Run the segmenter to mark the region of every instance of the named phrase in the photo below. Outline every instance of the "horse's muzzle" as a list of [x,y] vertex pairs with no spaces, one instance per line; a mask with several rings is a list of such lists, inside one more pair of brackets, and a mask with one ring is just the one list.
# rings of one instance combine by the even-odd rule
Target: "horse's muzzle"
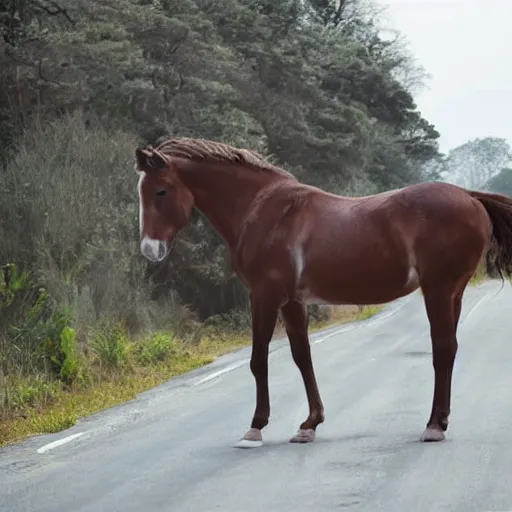
[[140,249],[143,256],[152,262],[159,262],[163,261],[168,254],[170,247],[168,243],[164,241],[153,239],[145,236],[141,241],[140,245]]

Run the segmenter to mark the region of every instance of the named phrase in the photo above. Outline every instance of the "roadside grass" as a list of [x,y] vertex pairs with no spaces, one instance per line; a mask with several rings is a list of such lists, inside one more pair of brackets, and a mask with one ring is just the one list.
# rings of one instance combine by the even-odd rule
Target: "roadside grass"
[[[246,346],[249,339],[244,335],[237,336],[233,335],[226,339],[216,340],[207,337],[203,338],[199,344],[191,346],[181,342],[175,342],[171,353],[152,359],[141,356],[144,352],[142,343],[129,345],[126,350],[132,353],[122,367],[110,368],[93,360],[81,364],[89,364],[89,377],[86,383],[78,383],[70,387],[66,387],[57,382],[49,382],[44,379],[24,378],[10,379],[6,388],[10,390],[11,406],[0,417],[0,447],[18,441],[32,435],[57,432],[73,426],[78,419],[133,399],[140,393],[150,389],[174,377],[205,365],[224,353]],[[46,394],[39,391],[46,386]]]
[[[70,385],[41,376],[0,376],[0,447],[17,442],[33,435],[58,432],[74,425],[78,419],[133,399],[139,394],[163,383],[170,379],[212,362],[221,355],[250,345],[250,336],[248,332],[225,334],[216,329],[202,336],[199,342],[194,343],[177,340],[168,333],[159,332],[151,334],[140,340],[130,341],[122,334],[90,340],[90,354],[81,356],[79,362],[82,377]],[[322,321],[311,321],[310,333],[332,325],[366,319],[381,310],[383,306],[373,307],[344,306],[331,308],[329,318]],[[282,329],[277,328],[273,338],[284,336]]]
[[329,307],[330,310],[328,319],[322,320],[311,320],[309,332],[314,332],[328,327],[335,324],[341,324],[368,319],[381,311],[384,307],[384,305],[371,305],[369,306],[333,306]]
[[484,263],[482,262],[477,268],[476,272],[475,273],[471,279],[468,284],[471,286],[477,286],[481,284],[486,281],[488,277],[486,272]]

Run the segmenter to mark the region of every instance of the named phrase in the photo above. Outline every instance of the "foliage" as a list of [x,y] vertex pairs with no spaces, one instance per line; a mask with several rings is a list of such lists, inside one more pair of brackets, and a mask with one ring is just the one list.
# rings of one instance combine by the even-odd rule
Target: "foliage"
[[510,196],[512,196],[512,168],[503,168],[500,172],[487,181],[484,186],[485,189],[491,192],[503,194]]
[[[415,66],[402,43],[380,39],[376,12],[357,1],[326,2],[287,0],[282,2],[231,0],[223,2],[203,1],[69,0],[64,8],[43,13],[36,2],[24,2],[23,18],[12,14],[4,25],[9,50],[5,56],[5,88],[0,105],[13,106],[25,117],[43,109],[45,115],[60,115],[62,109],[86,108],[107,115],[110,122],[135,130],[149,141],[166,132],[225,140],[275,154],[282,163],[304,170],[305,177],[318,184],[329,175],[339,175],[343,186],[382,161],[385,146],[371,151],[384,126],[390,129],[384,140],[407,157],[407,165],[415,180],[422,178],[414,171],[417,160],[428,159],[437,154],[437,131],[417,112],[412,96],[397,77]],[[8,34],[16,20],[16,34]]]
[[177,351],[176,342],[169,333],[155,332],[149,338],[141,343],[137,352],[137,358],[141,364],[146,365],[155,364],[166,360],[176,355]]
[[75,333],[69,326],[70,316],[60,309],[44,287],[37,286],[28,272],[20,272],[15,264],[8,264],[3,266],[3,277],[0,283],[0,293],[2,297],[0,308],[3,317],[1,339],[2,372],[9,375],[12,365],[25,372],[35,369],[46,370],[64,382],[69,383],[79,376],[79,364],[77,359]]
[[129,354],[129,347],[127,337],[123,327],[117,322],[109,319],[100,323],[97,332],[92,334],[89,342],[91,351],[96,357],[99,363],[104,366],[109,370],[122,368],[127,362]]
[[448,181],[467,188],[478,189],[484,187],[486,183],[499,173],[512,159],[512,152],[508,143],[505,139],[494,137],[487,137],[481,139],[477,138],[455,148],[448,153],[446,160],[444,174],[444,178]]
[[72,382],[78,377],[80,370],[80,363],[77,356],[76,333],[71,327],[67,326],[62,329],[59,337],[58,356],[53,359],[59,367],[59,378],[65,382]]

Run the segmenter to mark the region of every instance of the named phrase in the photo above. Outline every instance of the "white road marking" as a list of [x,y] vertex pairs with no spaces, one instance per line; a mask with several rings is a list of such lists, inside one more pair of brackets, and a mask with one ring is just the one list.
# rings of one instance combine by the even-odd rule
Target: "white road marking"
[[222,369],[212,373],[195,382],[195,386],[208,382],[218,377],[250,362],[250,359],[245,359],[243,360],[228,366]]
[[350,331],[358,327],[355,325],[353,326],[349,326],[342,328],[339,329],[333,332],[332,332],[325,336],[315,340],[314,341],[315,344],[320,343],[331,337],[335,336],[342,333]]
[[320,343],[333,336],[356,329],[357,328],[365,326],[367,327],[371,326],[380,321],[390,317],[396,314],[401,308],[405,306],[406,302],[405,300],[401,305],[395,307],[390,311],[386,313],[379,315],[375,318],[371,318],[357,322],[353,325],[346,326],[339,329],[329,334],[314,341],[315,344]]
[[476,310],[477,306],[481,304],[483,301],[491,296],[492,290],[490,290],[482,297],[477,301],[465,316],[460,323],[460,325],[464,324],[468,319],[472,313]]
[[85,434],[85,432],[81,432],[74,434],[58,440],[45,445],[41,447],[37,450],[38,451],[36,452],[41,454],[60,446],[69,442]]
[[369,318],[366,323],[366,326],[370,326],[380,321],[390,317],[396,314],[399,309],[404,305],[401,306],[396,308],[387,313],[381,315],[373,319]]

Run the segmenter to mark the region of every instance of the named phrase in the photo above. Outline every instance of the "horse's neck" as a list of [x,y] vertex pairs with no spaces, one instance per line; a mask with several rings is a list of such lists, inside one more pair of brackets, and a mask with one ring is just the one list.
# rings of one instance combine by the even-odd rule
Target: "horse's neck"
[[203,163],[188,161],[182,161],[180,167],[180,176],[183,182],[192,193],[195,200],[195,206],[205,215],[231,248],[235,248],[242,223],[254,199],[262,189],[275,181],[276,177],[269,173],[246,170],[231,164],[224,165],[211,163]]

